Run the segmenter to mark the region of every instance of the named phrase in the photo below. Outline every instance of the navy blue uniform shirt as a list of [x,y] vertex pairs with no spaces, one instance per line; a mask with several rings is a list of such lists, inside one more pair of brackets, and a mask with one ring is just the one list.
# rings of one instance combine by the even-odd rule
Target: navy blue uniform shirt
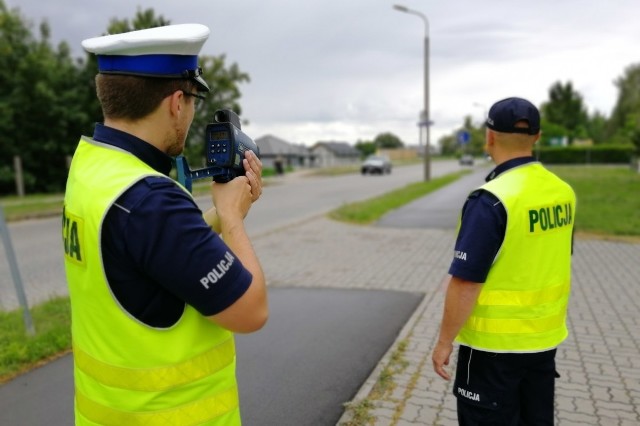
[[[252,275],[216,233],[204,222],[201,211],[189,195],[168,177],[148,177],[138,182],[121,195],[107,213],[103,224],[101,245],[107,281],[114,296],[124,309],[143,323],[160,328],[170,327],[177,322],[188,303],[205,316],[217,314],[231,305],[245,293],[252,281]],[[94,140],[109,144],[130,152],[157,171],[168,176],[172,166],[172,159],[151,145],[129,134],[97,123],[93,136]]]
[[[454,258],[449,269],[449,274],[462,279],[479,283],[484,283],[495,258],[504,240],[506,229],[507,213],[501,202],[490,192],[479,189],[470,194],[462,208],[461,223],[454,250]],[[509,169],[536,161],[533,157],[522,157],[509,160],[499,165],[485,178],[486,182],[490,181]]]

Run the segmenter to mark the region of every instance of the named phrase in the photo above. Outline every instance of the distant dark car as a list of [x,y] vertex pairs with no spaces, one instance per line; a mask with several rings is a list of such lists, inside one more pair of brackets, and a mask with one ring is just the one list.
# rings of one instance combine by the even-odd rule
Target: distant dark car
[[392,165],[390,160],[388,157],[379,155],[371,155],[365,159],[361,167],[361,172],[363,175],[368,174],[390,174],[392,170]]
[[467,165],[472,166],[474,163],[474,159],[472,155],[468,154],[465,154],[460,157],[459,162],[460,165]]

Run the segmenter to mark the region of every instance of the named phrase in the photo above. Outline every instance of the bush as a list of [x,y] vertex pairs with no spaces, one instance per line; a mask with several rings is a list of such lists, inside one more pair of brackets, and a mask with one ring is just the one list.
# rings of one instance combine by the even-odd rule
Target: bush
[[546,164],[630,164],[635,153],[635,148],[631,145],[600,145],[598,146],[580,146],[558,147],[535,147],[535,154],[538,160]]

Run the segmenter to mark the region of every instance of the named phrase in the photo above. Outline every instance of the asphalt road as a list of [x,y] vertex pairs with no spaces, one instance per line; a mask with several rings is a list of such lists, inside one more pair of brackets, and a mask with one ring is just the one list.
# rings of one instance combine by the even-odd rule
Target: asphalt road
[[[343,411],[342,403],[351,399],[395,339],[400,330],[423,298],[422,294],[415,293],[371,290],[365,291],[329,289],[293,289],[271,289],[269,293],[271,316],[266,327],[258,333],[236,336],[237,350],[237,371],[243,420],[244,426],[310,426],[335,425]],[[73,362],[70,354],[24,375],[0,387],[0,425],[15,426],[60,426],[73,424]]]
[[[302,221],[327,212],[340,206],[345,203],[367,199],[423,179],[423,166],[419,164],[394,168],[393,173],[385,176],[351,174],[332,177],[313,177],[272,179],[270,185],[265,187],[262,198],[253,206],[245,222],[248,234],[252,236],[274,231],[290,224]],[[39,303],[57,295],[66,295],[67,291],[61,254],[61,218],[57,216],[49,218],[9,223],[8,227],[23,284],[30,305]],[[19,307],[3,245],[0,243],[0,310],[11,310]],[[438,161],[432,163],[432,176],[436,177],[461,169],[456,161]],[[201,197],[196,200],[202,209],[207,209],[212,203],[207,197]]]
[[373,290],[297,289],[291,288],[270,290],[270,307],[272,314],[266,327],[255,335],[237,336],[238,358],[238,376],[243,422],[246,426],[276,425],[283,426],[304,426],[335,425],[343,411],[342,403],[351,399],[393,342],[401,329],[423,298],[424,294]]

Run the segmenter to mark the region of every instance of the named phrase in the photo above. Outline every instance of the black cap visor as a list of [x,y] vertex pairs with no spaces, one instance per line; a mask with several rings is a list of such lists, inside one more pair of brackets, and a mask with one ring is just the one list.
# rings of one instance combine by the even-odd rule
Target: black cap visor
[[185,70],[183,73],[183,77],[189,79],[196,84],[197,91],[202,92],[210,92],[210,88],[202,77],[202,68],[199,67],[195,70]]
[[[495,131],[503,133],[515,133],[522,134],[535,135],[539,132],[539,128],[521,127],[516,127],[504,128],[490,124],[489,121],[484,122],[488,128]],[[522,120],[525,121],[527,120]]]

